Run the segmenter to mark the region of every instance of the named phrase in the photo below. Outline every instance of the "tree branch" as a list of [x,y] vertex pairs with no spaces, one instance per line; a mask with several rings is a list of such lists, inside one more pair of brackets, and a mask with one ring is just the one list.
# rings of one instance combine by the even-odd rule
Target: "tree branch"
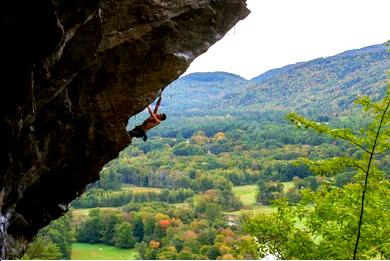
[[382,126],[385,116],[390,105],[390,101],[389,101],[382,115],[381,120],[379,125],[373,145],[368,164],[367,169],[365,172],[366,173],[364,187],[362,194],[361,204],[360,219],[359,217],[358,232],[354,250],[353,258],[354,260],[356,259],[357,251],[359,243],[361,231],[362,219],[363,221],[364,206],[365,196],[367,187],[369,172],[370,174],[371,163],[372,163],[375,152],[375,151]]

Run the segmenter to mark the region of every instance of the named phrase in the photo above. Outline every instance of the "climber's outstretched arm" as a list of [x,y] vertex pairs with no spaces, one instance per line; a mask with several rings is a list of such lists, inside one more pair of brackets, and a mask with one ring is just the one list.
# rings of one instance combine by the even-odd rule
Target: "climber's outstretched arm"
[[151,110],[149,105],[148,104],[147,108],[150,114],[154,119],[155,121],[159,123],[160,121],[156,116],[154,112]]
[[157,114],[161,101],[162,98],[160,97],[157,102],[156,106],[154,110],[154,114]]

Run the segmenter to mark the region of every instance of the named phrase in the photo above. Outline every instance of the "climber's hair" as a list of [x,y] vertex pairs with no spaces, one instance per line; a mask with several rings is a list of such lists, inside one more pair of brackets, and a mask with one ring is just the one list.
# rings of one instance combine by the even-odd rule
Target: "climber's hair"
[[165,113],[163,113],[159,115],[161,115],[160,121],[161,120],[163,121],[166,120],[167,117]]

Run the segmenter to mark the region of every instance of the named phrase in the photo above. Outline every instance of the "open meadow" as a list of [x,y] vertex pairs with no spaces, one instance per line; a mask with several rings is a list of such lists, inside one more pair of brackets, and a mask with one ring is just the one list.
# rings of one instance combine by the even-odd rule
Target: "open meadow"
[[72,243],[72,260],[133,260],[137,259],[138,254],[136,250],[132,249],[123,249],[105,245],[103,244],[96,244],[76,243]]

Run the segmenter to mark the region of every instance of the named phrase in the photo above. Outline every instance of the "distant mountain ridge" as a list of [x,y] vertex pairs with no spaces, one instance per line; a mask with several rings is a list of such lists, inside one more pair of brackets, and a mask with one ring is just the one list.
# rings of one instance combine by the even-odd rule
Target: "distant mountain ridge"
[[248,81],[240,76],[232,73],[222,72],[193,73],[180,78],[170,85],[164,92],[164,110],[171,115],[198,114],[206,115],[213,114],[225,114],[233,112],[251,112],[271,110],[292,111],[297,111],[301,113],[314,113],[337,114],[352,107],[354,100],[360,95],[370,95],[375,98],[384,94],[388,79],[387,72],[390,68],[390,55],[385,46],[381,44],[354,50],[349,50],[333,56],[284,66],[284,67],[270,70]]
[[225,72],[195,72],[197,73],[192,73],[181,78],[179,79],[182,81],[191,81],[208,82],[223,81],[230,80],[234,80],[247,81],[244,78],[236,74]]
[[348,56],[361,54],[365,53],[382,52],[387,51],[385,44],[377,44],[379,45],[374,45],[365,47],[358,49],[349,50],[334,56]]
[[262,74],[258,76],[251,79],[250,81],[252,81],[258,83],[262,82],[271,78],[281,73],[285,73],[301,64],[303,62],[295,64],[287,65],[283,67],[269,70]]
[[258,83],[268,79],[280,73],[285,73],[292,69],[293,69],[308,62],[311,62],[323,59],[329,59],[341,57],[346,56],[351,56],[363,54],[366,53],[383,52],[387,51],[384,44],[377,44],[379,45],[374,45],[358,49],[350,50],[341,53],[336,55],[323,58],[319,58],[309,61],[305,62],[301,62],[294,64],[287,65],[280,68],[277,68],[269,70],[251,79],[251,81],[254,81]]

